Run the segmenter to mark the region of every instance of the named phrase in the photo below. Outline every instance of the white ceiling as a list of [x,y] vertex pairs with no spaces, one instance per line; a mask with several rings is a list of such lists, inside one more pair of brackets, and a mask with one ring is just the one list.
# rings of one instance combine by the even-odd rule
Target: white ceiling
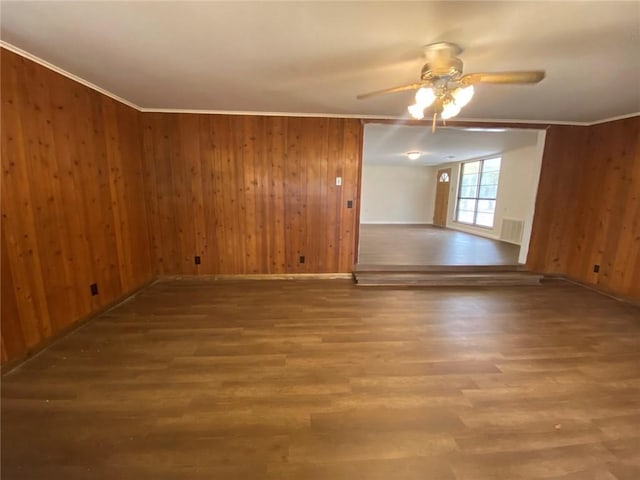
[[[435,133],[423,126],[414,126],[370,123],[365,125],[363,153],[363,164],[368,165],[403,166],[432,165],[453,162],[459,162],[475,158],[485,157],[523,147],[537,145],[539,130],[509,129],[497,129],[493,131],[470,131],[466,128],[438,127]],[[410,160],[405,153],[418,150],[423,155],[417,160]]]
[[294,113],[391,117],[404,117],[412,94],[404,93],[362,101],[355,100],[356,94],[416,81],[423,63],[421,46],[436,41],[455,41],[464,48],[465,72],[529,69],[545,69],[548,77],[537,86],[480,86],[472,103],[462,112],[461,118],[573,122],[591,122],[640,111],[640,2],[348,2],[27,2],[1,1],[1,39],[143,108]]

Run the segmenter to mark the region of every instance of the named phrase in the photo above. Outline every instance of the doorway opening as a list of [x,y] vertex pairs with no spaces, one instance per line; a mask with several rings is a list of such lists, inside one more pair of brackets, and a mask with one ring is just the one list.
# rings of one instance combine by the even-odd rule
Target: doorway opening
[[357,265],[433,266],[483,265],[522,266],[526,261],[546,131],[534,129],[443,127],[433,133],[423,126],[367,123],[364,132],[358,259]]
[[446,228],[447,215],[449,200],[450,189],[452,169],[450,168],[437,169],[436,179],[436,187],[434,208],[433,223],[434,226]]

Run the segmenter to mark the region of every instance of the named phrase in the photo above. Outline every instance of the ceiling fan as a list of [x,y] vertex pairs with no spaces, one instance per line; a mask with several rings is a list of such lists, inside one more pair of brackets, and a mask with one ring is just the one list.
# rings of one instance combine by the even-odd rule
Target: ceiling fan
[[458,56],[462,51],[461,47],[454,43],[446,42],[440,42],[424,46],[424,53],[427,61],[422,68],[419,82],[394,87],[358,95],[357,99],[365,99],[380,95],[412,90],[417,90],[415,97],[415,103],[407,108],[413,119],[423,119],[425,109],[433,105],[433,122],[432,131],[435,131],[436,120],[438,115],[444,121],[458,115],[462,107],[469,103],[474,93],[474,85],[482,83],[489,84],[532,84],[540,82],[545,76],[545,72],[540,70],[526,71],[479,73],[463,74],[463,62]]

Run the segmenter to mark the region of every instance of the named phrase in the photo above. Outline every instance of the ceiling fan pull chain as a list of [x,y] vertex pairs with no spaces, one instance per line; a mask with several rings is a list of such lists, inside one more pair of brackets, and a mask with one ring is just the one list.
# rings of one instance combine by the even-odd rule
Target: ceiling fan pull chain
[[437,114],[435,111],[433,115],[432,129],[432,133],[435,133],[436,124]]

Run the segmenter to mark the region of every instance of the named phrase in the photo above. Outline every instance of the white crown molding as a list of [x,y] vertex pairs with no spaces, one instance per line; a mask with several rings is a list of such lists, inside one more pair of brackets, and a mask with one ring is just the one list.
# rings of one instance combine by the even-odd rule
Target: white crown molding
[[[144,108],[78,76],[52,64],[40,58],[5,41],[0,40],[0,46],[12,52],[79,83],[143,113],[205,114],[212,115],[274,116],[285,117],[345,118],[366,120],[405,121],[412,119],[402,116],[367,115],[347,114],[308,113],[292,112],[268,112],[224,110],[153,108]],[[632,113],[590,122],[542,120],[500,119],[456,118],[454,122],[468,122],[493,124],[498,123],[555,125],[588,126],[640,116],[640,112]]]
[[[349,118],[365,120],[398,121],[398,122],[411,121],[416,122],[411,117],[401,116],[367,115],[351,114],[304,113],[294,112],[273,112],[251,111],[215,110],[177,109],[155,108],[140,108],[140,112],[149,113],[197,114],[216,115],[234,115],[257,116],[301,117],[330,118]],[[523,124],[531,124],[550,125],[548,124],[579,126],[588,126],[593,124],[586,122],[564,121],[527,120],[517,119],[480,119],[474,118],[456,117],[451,126],[456,127],[455,122],[468,122],[493,124],[500,123]],[[430,121],[426,121],[422,122],[426,125],[430,125]]]
[[109,97],[134,109],[141,111],[140,107],[133,103],[80,77],[71,73],[48,62],[7,42],[0,40],[0,46],[14,53],[30,60],[40,65],[83,85]]
[[579,126],[588,126],[591,124],[587,122],[567,121],[545,120],[533,120],[511,119],[483,119],[459,117],[455,117],[452,121],[452,126],[455,126],[455,122],[463,122],[486,123],[497,123],[520,124],[558,125]]
[[361,221],[360,224],[369,225],[415,225],[420,226],[429,225],[433,225],[433,222],[409,221]]
[[640,111],[638,112],[633,113],[612,117],[596,121],[588,124],[590,126],[621,120],[635,117],[640,116]]
[[256,116],[298,117],[333,118],[345,118],[367,120],[409,120],[408,118],[393,116],[371,115],[345,114],[311,113],[289,112],[275,112],[253,111],[217,110],[183,109],[150,108],[139,108],[142,113],[163,113],[186,114],[223,115]]

